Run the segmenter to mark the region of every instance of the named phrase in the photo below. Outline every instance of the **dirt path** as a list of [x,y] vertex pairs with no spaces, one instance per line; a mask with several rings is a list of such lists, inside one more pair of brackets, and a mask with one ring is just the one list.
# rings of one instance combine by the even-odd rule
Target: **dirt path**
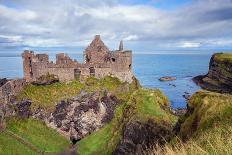
[[19,141],[21,143],[25,145],[30,149],[35,152],[39,154],[44,154],[44,151],[35,146],[31,143],[27,141],[21,137],[10,131],[6,129],[3,131],[3,132],[15,139]]
[[62,152],[58,153],[54,153],[46,154],[47,155],[78,155],[76,151],[77,146],[75,145],[70,145],[69,148],[68,148]]
[[70,145],[67,149],[62,152],[58,153],[47,153],[43,150],[42,150],[31,143],[27,141],[21,137],[11,131],[8,130],[4,128],[1,128],[1,132],[3,132],[8,135],[15,139],[21,143],[26,146],[33,151],[39,154],[44,155],[78,155],[76,151],[76,147],[78,146],[75,145]]

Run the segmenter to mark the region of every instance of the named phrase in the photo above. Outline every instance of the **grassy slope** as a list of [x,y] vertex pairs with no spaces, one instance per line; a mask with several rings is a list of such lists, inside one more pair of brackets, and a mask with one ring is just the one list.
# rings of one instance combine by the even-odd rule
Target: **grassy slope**
[[153,119],[157,121],[164,120],[170,123],[175,123],[176,119],[166,111],[160,108],[160,105],[164,106],[168,106],[168,102],[164,95],[158,90],[151,90],[139,89],[132,94],[129,101],[119,106],[116,111],[115,115],[112,121],[108,124],[98,131],[90,135],[78,142],[78,151],[81,155],[98,154],[111,154],[115,148],[119,141],[121,137],[123,125],[127,122],[134,119],[138,119],[144,121],[148,119]]
[[[98,91],[102,92],[107,91],[114,95],[123,102],[127,101],[132,93],[139,87],[139,83],[135,79],[132,84],[124,83],[126,82],[121,82],[116,78],[110,77],[106,77],[99,80],[92,77],[87,79],[85,83],[81,83],[75,80],[68,83],[56,83],[46,86],[41,86],[27,85],[25,88],[17,97],[18,100],[27,99],[31,99],[33,108],[41,107],[48,111],[48,112],[52,111],[57,101],[69,98],[78,94],[79,91],[82,90],[89,92]],[[12,120],[8,121],[7,128],[30,142],[40,148],[46,151],[52,152],[61,150],[67,146],[66,141],[65,141],[54,132],[52,130],[48,130],[41,122],[30,119],[28,120]],[[98,147],[101,143],[97,140],[94,144]],[[106,126],[104,131],[107,130],[107,126]],[[48,136],[50,138],[44,138]],[[110,125],[108,125],[109,130]]]
[[[179,136],[185,139],[190,139],[185,143],[180,142],[174,145],[174,147],[166,146],[164,149],[166,154],[178,154],[182,155],[190,154],[188,155],[205,154],[232,154],[232,95],[225,95],[211,92],[203,91],[199,91],[192,96],[189,102],[189,106],[193,109],[193,113],[185,118],[183,118],[184,122],[181,126],[181,130]],[[162,152],[154,151],[161,154]]]
[[27,99],[31,99],[33,104],[32,105],[33,108],[41,107],[48,111],[52,111],[54,109],[56,102],[57,102],[63,99],[64,100],[73,96],[77,95],[80,90],[84,90],[89,92],[94,91],[104,91],[106,90],[112,93],[112,94],[116,94],[118,98],[123,100],[127,100],[130,93],[135,89],[136,85],[136,81],[133,81],[135,82],[131,84],[120,82],[117,78],[109,77],[109,76],[99,80],[92,77],[87,79],[85,83],[84,84],[79,82],[75,80],[68,83],[55,83],[50,85],[44,86],[27,85],[21,93],[17,96],[17,100]]
[[[46,152],[59,152],[65,149],[69,146],[70,142],[69,141],[54,130],[47,127],[43,122],[30,118],[28,119],[21,120],[15,119],[11,119],[6,121],[6,126],[8,130],[21,137],[35,146],[42,150]],[[26,154],[26,153],[27,152],[23,153]]]
[[232,63],[232,53],[219,53],[215,54],[214,60],[215,59],[217,61],[223,62],[227,62]]
[[0,155],[20,155],[22,154],[27,155],[27,154],[31,155],[35,155],[36,153],[31,150],[26,146],[21,143],[5,133],[6,132],[0,132]]
[[38,107],[38,106],[46,108],[47,110],[51,110],[53,109],[56,102],[61,100],[62,99],[66,99],[75,95],[80,91],[83,86],[84,85],[77,81],[72,81],[68,83],[55,83],[50,85],[44,86],[40,86],[30,85],[32,84],[27,85],[21,93],[17,96],[17,100],[27,99],[31,99],[33,103],[32,106],[34,107]]

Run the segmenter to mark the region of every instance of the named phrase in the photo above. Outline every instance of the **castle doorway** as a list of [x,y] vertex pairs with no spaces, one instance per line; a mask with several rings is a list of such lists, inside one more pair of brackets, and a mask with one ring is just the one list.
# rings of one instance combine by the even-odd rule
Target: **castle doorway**
[[79,79],[81,74],[81,70],[79,69],[74,69],[74,75],[75,79]]
[[90,76],[95,76],[95,71],[94,67],[91,67],[89,68],[90,72]]

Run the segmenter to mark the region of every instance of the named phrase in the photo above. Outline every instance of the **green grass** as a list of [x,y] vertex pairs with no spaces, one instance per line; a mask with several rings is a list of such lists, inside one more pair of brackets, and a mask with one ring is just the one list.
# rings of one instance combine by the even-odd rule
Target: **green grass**
[[105,92],[103,91],[108,91],[112,94],[117,96],[119,99],[124,100],[128,100],[129,97],[132,92],[137,88],[136,84],[138,85],[136,80],[131,84],[125,83],[127,82],[122,82],[115,78],[108,76],[102,79],[97,79],[93,77],[88,78],[85,82],[86,83],[80,83],[79,81],[75,80],[68,83],[55,83],[50,85],[44,86],[37,86],[29,84],[23,90],[17,97],[18,102],[19,101],[24,99],[28,99],[32,100],[32,108],[34,109],[40,107],[44,108],[46,111],[50,112],[55,109],[54,108],[56,103],[61,100],[65,100],[76,95],[81,91],[79,90],[84,90],[88,92],[98,91]]
[[53,110],[54,108],[55,103],[61,100],[62,99],[66,99],[71,97],[75,95],[83,88],[83,84],[77,81],[72,81],[68,83],[55,83],[50,85],[44,86],[37,86],[30,84],[25,87],[21,93],[17,96],[17,100],[27,99],[31,99],[33,104],[32,105],[33,108],[42,107],[49,111]]
[[36,153],[31,150],[26,146],[21,143],[5,133],[6,132],[0,132],[0,155],[36,155]]
[[[184,137],[189,135],[193,128],[193,125],[196,126],[196,131],[194,131],[193,130],[194,134],[198,134],[198,132],[202,132],[204,130],[210,129],[214,127],[215,125],[219,125],[219,126],[224,124],[231,125],[232,127],[232,95],[222,94],[205,91],[199,91],[192,96],[188,104],[190,108],[194,109],[193,113],[189,116],[187,118],[183,124],[182,123],[181,134]],[[196,123],[193,122],[195,121]]]
[[128,104],[131,105],[131,104],[133,105],[135,110],[134,111],[137,116],[141,118],[142,117],[146,118],[146,117],[150,118],[152,117],[158,120],[170,121],[170,123],[176,121],[176,118],[168,113],[167,110],[160,108],[162,107],[166,107],[170,104],[169,103],[167,99],[162,93],[160,90],[156,89],[157,90],[147,89],[141,89],[135,93],[132,99]]
[[[176,138],[173,139],[172,144],[167,144],[164,148],[161,147],[150,152],[150,154],[180,155],[218,155],[228,155],[232,154],[232,95],[226,94],[222,94],[206,91],[199,91],[193,95],[189,101],[188,105],[193,111],[192,113],[182,118],[181,129],[179,135],[180,139]],[[182,142],[183,139],[187,142]]]
[[127,122],[135,120],[146,121],[149,119],[154,119],[155,121],[159,120],[163,120],[172,124],[176,123],[176,118],[160,107],[161,106],[168,106],[168,101],[164,95],[158,90],[139,89],[139,90],[134,91],[129,100],[123,104],[117,107],[114,117],[111,122],[96,132],[95,132],[78,142],[77,152],[81,155],[90,155],[99,154],[106,155],[111,154],[116,147],[120,140],[122,135],[123,127]]
[[50,128],[47,127],[43,122],[36,120],[32,119],[32,118],[21,120],[14,118],[16,119],[11,119],[6,121],[6,126],[8,130],[21,137],[35,146],[41,150],[45,151],[46,152],[59,152],[65,149],[69,146],[70,143],[69,142],[66,138],[62,136],[54,130]]
[[232,53],[219,53],[215,54],[214,60],[215,59],[217,61],[223,62],[227,62],[232,63]]

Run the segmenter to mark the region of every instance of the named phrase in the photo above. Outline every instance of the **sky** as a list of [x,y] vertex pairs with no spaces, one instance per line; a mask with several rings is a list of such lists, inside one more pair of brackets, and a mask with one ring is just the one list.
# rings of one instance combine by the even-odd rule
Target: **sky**
[[137,53],[189,53],[189,51],[196,53],[203,53],[219,51],[232,51],[232,0],[55,0],[51,1],[47,0],[0,0],[0,53],[21,52],[26,49],[38,51],[65,51],[82,52],[91,41],[96,34],[100,34],[102,39],[109,48],[113,50],[117,49],[120,40],[124,40],[124,45],[126,49],[130,49]]

